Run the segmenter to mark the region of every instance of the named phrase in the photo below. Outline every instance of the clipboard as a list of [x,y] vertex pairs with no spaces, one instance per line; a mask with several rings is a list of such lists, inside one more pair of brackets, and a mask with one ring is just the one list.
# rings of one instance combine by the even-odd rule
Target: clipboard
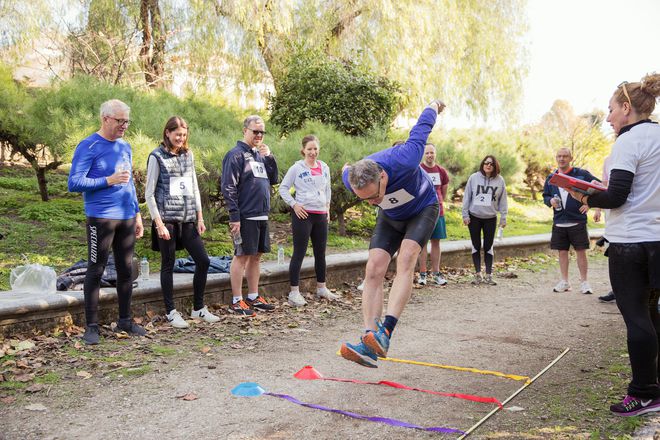
[[594,192],[606,191],[607,188],[599,184],[592,183],[577,179],[562,173],[557,172],[550,177],[549,183],[560,187],[582,193],[588,195],[596,193]]

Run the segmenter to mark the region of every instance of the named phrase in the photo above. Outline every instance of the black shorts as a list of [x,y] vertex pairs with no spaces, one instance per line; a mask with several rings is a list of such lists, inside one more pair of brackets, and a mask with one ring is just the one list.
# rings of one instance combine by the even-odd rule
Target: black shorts
[[235,245],[234,254],[238,256],[251,255],[255,255],[259,253],[267,253],[271,250],[268,224],[268,220],[254,220],[240,219],[241,226],[240,229],[242,241],[242,244],[238,246]]
[[569,227],[559,227],[553,224],[550,246],[552,250],[569,250],[571,244],[575,250],[582,250],[589,249],[590,245],[590,242],[586,223],[582,223]]
[[421,247],[425,247],[435,227],[438,217],[439,207],[438,203],[425,208],[415,216],[406,220],[393,220],[386,216],[383,210],[379,210],[372,238],[370,244],[369,249],[376,248],[386,250],[392,257],[399,249],[403,239],[409,239],[418,243]]

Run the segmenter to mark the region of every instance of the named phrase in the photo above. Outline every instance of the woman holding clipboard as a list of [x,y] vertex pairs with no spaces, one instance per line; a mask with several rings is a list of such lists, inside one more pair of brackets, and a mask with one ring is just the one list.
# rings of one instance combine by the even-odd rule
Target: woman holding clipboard
[[610,242],[609,252],[609,266],[610,280],[616,295],[616,302],[626,325],[628,350],[632,372],[632,379],[622,402],[612,405],[609,409],[617,416],[635,416],[650,412],[660,411],[660,386],[658,382],[658,348],[660,344],[660,318],[657,308],[660,289],[660,126],[649,119],[655,108],[656,100],[660,93],[660,74],[649,74],[639,82],[628,83],[624,82],[617,87],[609,103],[609,114],[607,118],[617,137],[609,159],[609,181],[607,190],[588,195],[571,190],[571,196],[587,206],[610,209],[604,237]]

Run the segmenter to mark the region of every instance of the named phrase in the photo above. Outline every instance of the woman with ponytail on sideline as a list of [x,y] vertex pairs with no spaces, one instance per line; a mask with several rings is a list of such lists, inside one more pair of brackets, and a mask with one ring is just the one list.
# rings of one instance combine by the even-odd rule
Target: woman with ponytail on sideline
[[660,343],[660,318],[657,307],[660,294],[660,125],[649,120],[660,92],[660,73],[646,75],[640,82],[622,82],[616,89],[609,103],[609,113],[607,118],[617,137],[608,161],[610,171],[608,189],[589,196],[571,191],[572,196],[589,207],[610,209],[604,237],[610,242],[609,253],[609,273],[617,304],[626,325],[628,350],[632,373],[632,379],[622,402],[612,405],[609,409],[617,416],[633,416],[660,411],[660,387],[658,383],[658,351]]

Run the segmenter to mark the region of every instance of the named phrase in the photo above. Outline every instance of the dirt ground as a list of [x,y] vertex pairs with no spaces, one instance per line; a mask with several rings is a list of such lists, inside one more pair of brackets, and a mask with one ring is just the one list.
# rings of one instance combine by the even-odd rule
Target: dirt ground
[[[336,355],[341,341],[356,341],[362,326],[358,293],[353,287],[358,280],[347,280],[342,304],[311,301],[309,306],[297,311],[282,305],[276,313],[246,321],[225,315],[217,325],[197,324],[189,330],[174,331],[156,322],[151,340],[115,340],[107,330],[105,342],[96,347],[82,347],[76,336],[36,338],[37,347],[29,354],[36,377],[46,377],[46,370],[58,376],[34,392],[0,390],[0,439],[189,439],[415,439],[459,437],[373,423],[305,407],[268,395],[250,398],[233,396],[229,391],[241,382],[258,382],[267,392],[291,395],[301,401],[366,415],[392,418],[427,427],[444,426],[465,431],[497,406],[388,387],[318,380],[302,382],[292,375],[305,365],[312,365],[326,377],[379,381],[386,380],[435,391],[492,396],[503,402],[525,382],[488,375],[380,360],[378,369],[368,369],[346,361]],[[579,294],[575,260],[571,262],[572,293],[552,293],[558,270],[554,262],[537,262],[546,269],[527,270],[538,263],[533,260],[519,262],[519,267],[498,268],[497,286],[471,286],[465,272],[451,273],[449,286],[417,288],[393,336],[389,357],[534,377],[567,348],[571,350],[558,363],[481,426],[468,438],[612,438],[631,433],[639,423],[610,416],[608,405],[623,396],[629,375],[623,324],[615,305],[599,303],[596,297],[609,291],[605,258],[594,256],[589,271],[595,295]],[[4,369],[8,381],[21,357],[17,355]],[[504,273],[514,273],[517,277],[505,278]]]

